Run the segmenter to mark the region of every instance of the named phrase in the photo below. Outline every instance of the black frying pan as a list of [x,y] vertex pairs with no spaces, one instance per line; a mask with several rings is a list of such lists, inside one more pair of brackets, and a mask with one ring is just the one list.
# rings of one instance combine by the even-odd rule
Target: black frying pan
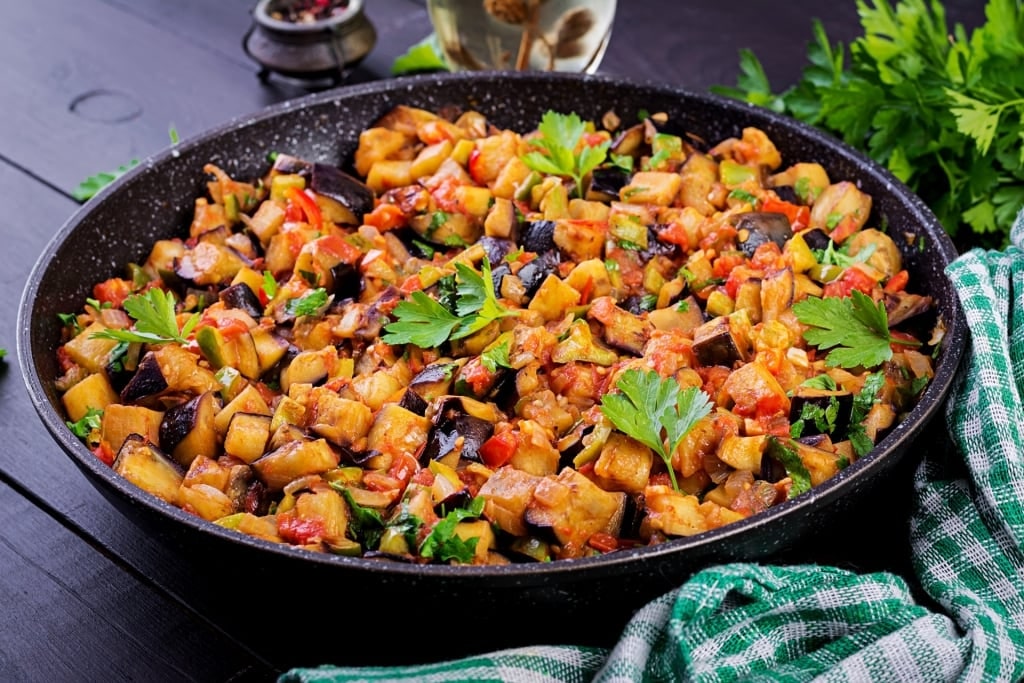
[[[20,308],[18,351],[31,399],[50,433],[89,480],[132,521],[152,530],[211,573],[196,580],[215,580],[224,572],[250,579],[250,589],[266,593],[239,595],[239,601],[260,600],[287,612],[290,599],[308,635],[309,655],[347,663],[397,662],[447,658],[471,652],[539,642],[612,643],[631,611],[679,584],[692,572],[711,563],[736,559],[763,560],[836,529],[844,513],[886,481],[939,409],[956,372],[967,334],[954,290],[942,271],[957,251],[927,207],[891,174],[827,135],[763,109],[658,84],[559,74],[481,73],[414,77],[343,88],[302,98],[233,121],[148,159],[91,200],[64,225],[42,254],[25,288]],[[526,131],[536,126],[545,110],[572,111],[592,120],[613,108],[625,122],[634,120],[640,110],[667,112],[678,125],[712,143],[740,133],[747,124],[762,128],[781,150],[785,162],[818,161],[834,179],[856,179],[874,199],[873,225],[885,226],[900,247],[914,287],[933,296],[947,328],[933,381],[909,416],[881,441],[873,452],[808,493],[753,518],[693,537],[589,559],[496,567],[417,566],[313,553],[237,534],[183,512],[132,486],[103,465],[66,427],[54,379],[59,376],[55,353],[61,329],[56,313],[79,309],[95,282],[122,274],[126,263],[143,259],[156,239],[186,234],[195,198],[206,191],[202,165],[211,161],[241,180],[261,175],[273,150],[345,166],[357,145],[359,132],[399,102],[435,110],[450,103],[479,109],[499,126]],[[319,611],[331,619],[331,632],[316,634],[307,610]],[[267,628],[297,628],[277,622]]]

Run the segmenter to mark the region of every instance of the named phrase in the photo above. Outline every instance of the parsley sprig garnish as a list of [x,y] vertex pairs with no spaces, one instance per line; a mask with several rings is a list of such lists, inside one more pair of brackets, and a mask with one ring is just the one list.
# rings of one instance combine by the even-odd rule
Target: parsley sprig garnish
[[854,396],[848,433],[848,437],[858,458],[866,455],[874,446],[872,439],[868,436],[863,423],[874,404],[879,401],[879,393],[885,384],[885,374],[880,371],[867,375],[860,391]]
[[476,497],[469,504],[467,508],[458,508],[447,513],[445,517],[434,526],[430,533],[423,541],[419,549],[421,557],[436,559],[443,562],[453,560],[466,564],[472,562],[479,538],[463,539],[455,534],[455,529],[460,522],[467,519],[478,518],[482,513],[485,501],[480,497]]
[[798,320],[809,328],[804,334],[805,340],[821,349],[831,349],[826,359],[826,365],[848,368],[864,367],[871,369],[892,358],[891,343],[897,343],[912,346],[919,346],[920,342],[894,338],[890,333],[886,311],[883,302],[875,303],[869,296],[853,289],[850,297],[809,297],[794,304],[792,308]]
[[66,424],[76,437],[83,440],[87,440],[93,432],[101,428],[101,422],[104,410],[95,408],[89,408],[85,414],[78,421],[66,421]]
[[512,369],[510,357],[510,339],[505,339],[500,343],[484,351],[480,356],[481,362],[490,373],[495,373],[499,367]]
[[132,329],[105,329],[91,336],[95,338],[113,339],[121,342],[157,344],[176,343],[187,344],[189,335],[199,321],[199,314],[195,313],[179,328],[176,316],[174,295],[159,288],[152,288],[141,294],[134,294],[125,299],[123,306],[125,311],[136,321]]
[[300,297],[289,299],[285,304],[285,311],[289,314],[297,317],[302,316],[310,316],[319,314],[330,302],[330,298],[325,289],[321,287],[312,290]]
[[810,474],[799,455],[793,441],[780,439],[774,436],[769,436],[767,450],[768,454],[782,465],[791,481],[791,485],[788,492],[788,498],[792,498],[810,490],[811,486]]
[[660,456],[667,466],[673,488],[679,490],[674,470],[671,464],[672,456],[694,424],[710,413],[711,404],[707,395],[695,387],[682,388],[674,378],[662,378],[653,370],[643,371],[629,368],[620,376],[616,383],[619,393],[606,394],[602,400],[601,411],[616,428],[651,448]]
[[587,126],[576,113],[562,114],[548,110],[543,116],[538,128],[540,136],[530,141],[544,151],[532,151],[522,155],[521,159],[530,169],[540,173],[559,176],[568,176],[575,181],[577,195],[583,196],[582,184],[583,178],[606,159],[610,143],[606,141],[596,145],[584,145],[577,151]]
[[381,340],[388,344],[412,344],[421,348],[437,348],[449,339],[455,340],[466,337],[482,329],[495,320],[508,316],[517,315],[517,311],[505,309],[496,299],[489,260],[485,257],[482,263],[482,274],[462,263],[456,263],[454,312],[422,291],[411,292],[410,300],[400,302],[394,309],[396,320],[385,326],[385,334]]

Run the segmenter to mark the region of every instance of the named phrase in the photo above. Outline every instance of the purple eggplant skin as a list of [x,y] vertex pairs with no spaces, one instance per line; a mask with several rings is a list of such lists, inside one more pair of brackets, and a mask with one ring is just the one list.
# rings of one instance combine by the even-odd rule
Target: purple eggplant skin
[[556,250],[556,245],[554,240],[555,222],[550,220],[538,220],[536,221],[528,221],[522,224],[519,242],[520,246],[527,252],[533,252],[539,255]]
[[680,249],[678,245],[658,239],[658,228],[649,226],[647,229],[648,234],[647,241],[647,247],[639,251],[638,254],[642,263],[646,263],[659,254],[672,258],[678,257]]
[[503,262],[496,265],[492,266],[491,273],[492,282],[495,292],[500,293],[503,279],[507,276],[512,274],[511,268],[509,264]]
[[504,261],[505,257],[516,249],[516,243],[511,240],[488,236],[484,236],[479,240],[479,244],[483,247],[493,270],[493,268]]
[[792,227],[788,218],[785,214],[773,212],[747,212],[739,215],[735,223],[738,233],[737,238],[741,249],[747,257],[751,258],[758,247],[769,242],[773,242],[781,248],[793,236]]
[[449,512],[456,509],[464,508],[471,502],[472,498],[467,487],[451,494],[434,506],[435,513],[440,517],[444,517]]
[[166,391],[168,387],[166,380],[162,373],[158,362],[153,352],[149,351],[142,358],[135,373],[122,390],[120,394],[121,401],[126,404],[133,404]]
[[614,166],[597,167],[592,173],[590,188],[591,191],[618,197],[621,189],[630,181],[631,174],[622,168]]
[[827,248],[831,240],[825,231],[819,228],[807,230],[800,233],[802,238],[809,248],[816,250],[823,250]]
[[759,478],[770,483],[775,483],[788,476],[784,466],[778,460],[773,457],[762,457],[760,474]]
[[703,334],[703,327],[697,329],[702,333],[699,337],[695,335],[695,339],[692,349],[700,365],[706,367],[719,365],[731,368],[735,362],[744,359],[744,351],[733,335],[727,319],[720,319],[714,328]]
[[407,388],[398,404],[401,407],[419,416],[425,416],[429,404],[417,393],[410,388]]
[[462,438],[461,457],[474,462],[482,462],[479,450],[483,443],[493,435],[494,429],[493,423],[469,414],[464,409],[461,397],[452,395],[442,399],[434,416],[434,424],[430,432],[426,446],[420,456],[421,464],[441,458],[454,450],[460,437]]
[[238,309],[243,311],[258,321],[262,317],[264,308],[258,297],[249,286],[249,285],[243,282],[239,282],[224,289],[219,295],[219,299],[226,307]]
[[538,257],[534,259],[521,268],[518,275],[524,286],[526,293],[531,296],[535,294],[546,277],[550,274],[556,273],[560,259],[556,249],[538,253]]
[[203,395],[199,395],[192,399],[171,408],[166,411],[159,427],[159,439],[161,449],[168,453],[172,453],[175,449],[195,427],[198,414],[199,402]]
[[358,216],[368,213],[374,208],[375,194],[364,182],[332,165],[317,162],[312,164],[312,169],[310,181],[310,188],[316,193],[339,202]]
[[304,159],[286,154],[280,153],[274,158],[273,169],[276,173],[292,175],[300,175],[308,178],[312,170],[312,164]]
[[772,186],[779,199],[796,205],[804,205],[805,203],[798,195],[793,186],[789,185]]
[[357,267],[351,264],[342,262],[333,266],[330,270],[333,283],[332,292],[337,299],[357,299],[362,291],[362,277]]
[[413,377],[408,386],[413,391],[429,402],[435,397],[449,394],[459,365],[451,362],[437,362],[428,365]]

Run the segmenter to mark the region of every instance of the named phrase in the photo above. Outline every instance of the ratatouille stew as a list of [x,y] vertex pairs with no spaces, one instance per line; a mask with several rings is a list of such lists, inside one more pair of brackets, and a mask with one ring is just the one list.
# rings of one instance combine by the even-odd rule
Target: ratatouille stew
[[102,461],[143,490],[219,526],[315,551],[420,563],[494,564],[579,558],[705,532],[765,511],[826,481],[865,454],[910,410],[931,377],[942,324],[928,295],[914,293],[895,237],[873,223],[872,200],[852,178],[834,178],[814,160],[784,160],[765,132],[749,126],[737,137],[707,142],[678,129],[662,114],[624,123],[613,111],[596,122],[549,111],[530,133],[499,129],[478,111],[429,111],[399,104],[361,134],[353,160],[343,166],[276,153],[261,178],[235,178],[211,163],[186,236],[160,240],[121,276],[97,283],[81,311],[63,315],[60,388],[69,426]]

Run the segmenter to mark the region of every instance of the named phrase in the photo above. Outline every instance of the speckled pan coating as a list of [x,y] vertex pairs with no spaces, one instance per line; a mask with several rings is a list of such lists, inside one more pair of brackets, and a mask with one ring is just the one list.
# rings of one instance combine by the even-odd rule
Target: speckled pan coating
[[[399,605],[412,599],[435,606],[468,599],[480,609],[532,608],[546,624],[518,637],[506,632],[502,644],[537,642],[548,627],[554,634],[571,622],[578,641],[587,639],[586,615],[623,615],[680,582],[689,573],[709,563],[732,559],[761,560],[792,544],[826,533],[839,515],[889,473],[907,451],[907,447],[938,411],[950,386],[967,338],[956,297],[943,271],[957,251],[926,206],[889,173],[827,135],[770,112],[725,99],[652,83],[560,74],[479,73],[413,77],[338,89],[285,103],[233,121],[146,160],[83,207],[61,229],[42,254],[23,293],[19,321],[18,353],[32,401],[50,433],[91,482],[135,522],[158,529],[186,552],[204,552],[278,567],[296,580],[325,580],[372,585],[374,594]],[[243,179],[264,173],[268,153],[278,151],[346,166],[357,144],[359,132],[399,102],[434,110],[452,104],[477,108],[499,126],[529,131],[548,108],[596,119],[611,108],[627,123],[641,110],[668,112],[672,120],[711,143],[739,134],[746,124],[762,128],[782,151],[784,163],[816,160],[824,165],[833,179],[855,179],[875,200],[875,224],[885,224],[901,248],[915,287],[934,295],[948,327],[935,378],[914,410],[873,452],[811,492],[752,519],[697,536],[642,549],[575,561],[495,567],[416,566],[310,553],[226,531],[147,495],[111,473],[66,429],[53,382],[58,373],[54,352],[60,336],[56,314],[76,309],[90,293],[92,283],[122,273],[125,263],[144,259],[155,239],[186,234],[194,199],[205,191],[203,164],[210,161]],[[596,629],[589,640],[607,640],[608,634]],[[916,237],[924,237],[925,249],[918,249]],[[616,629],[620,620],[605,618]]]

